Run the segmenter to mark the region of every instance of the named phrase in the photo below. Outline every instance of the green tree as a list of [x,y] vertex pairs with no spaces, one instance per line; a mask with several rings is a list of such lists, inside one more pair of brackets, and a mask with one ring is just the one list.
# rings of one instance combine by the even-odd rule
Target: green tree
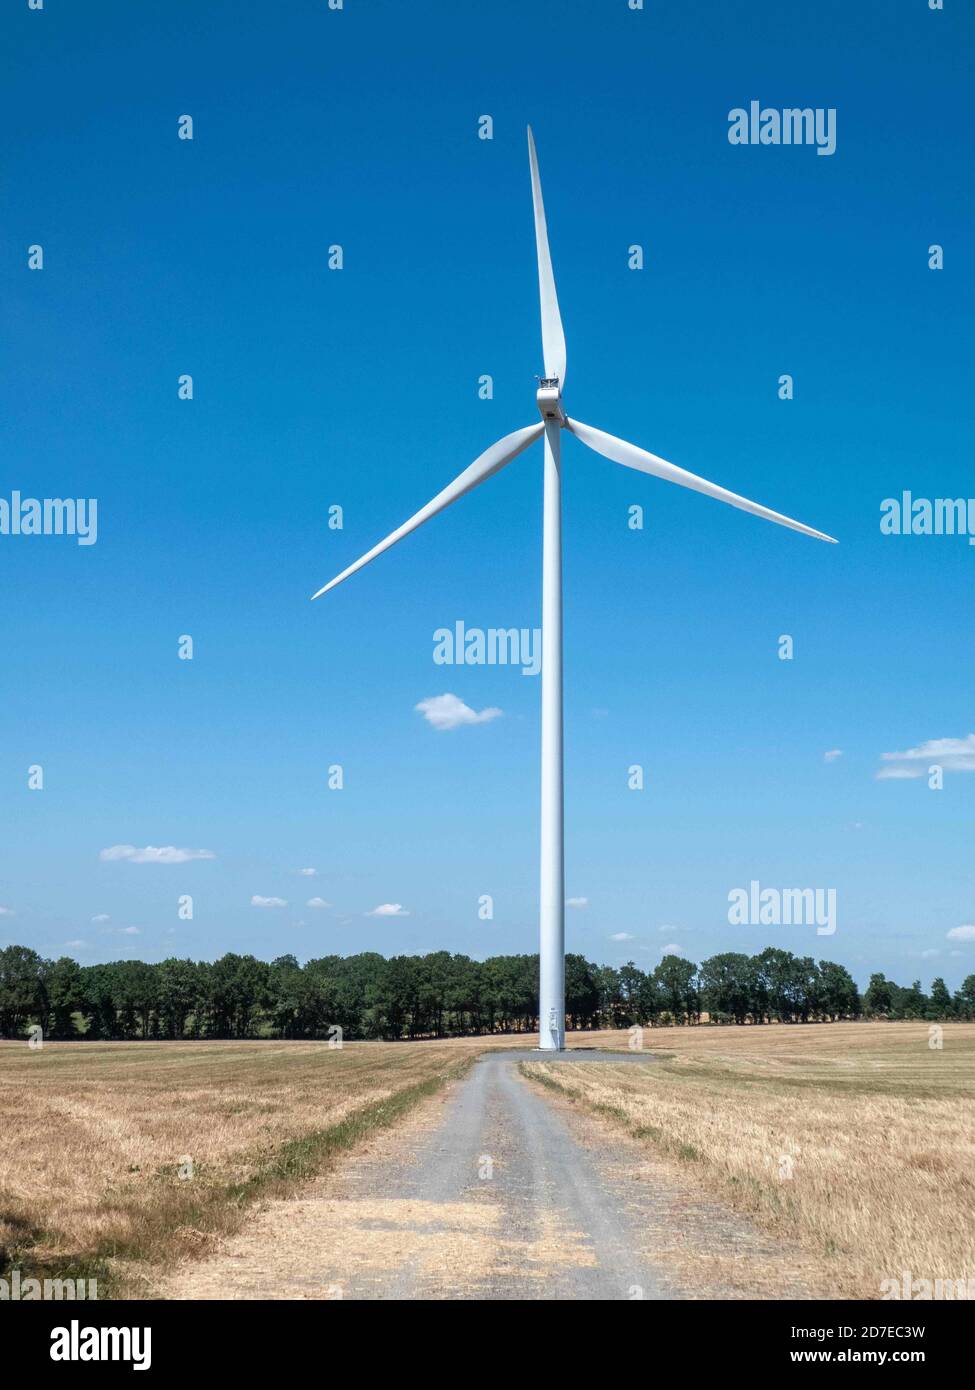
[[156,967],[157,1003],[160,1034],[164,1037],[173,1039],[183,1038],[190,1015],[195,1017],[202,1011],[203,1003],[202,979],[200,970],[196,963],[188,959],[167,958]]
[[647,986],[648,982],[646,974],[636,966],[633,961],[629,961],[617,971],[619,983],[618,990],[622,1005],[619,1015],[619,1026],[625,1027],[646,1023],[649,1019],[646,1009],[648,998]]
[[601,1026],[609,1028],[617,1028],[625,1026],[629,1021],[629,1010],[624,997],[620,971],[609,966],[595,968],[594,974],[598,996],[598,1012]]
[[109,965],[111,994],[116,1013],[116,1026],[122,1039],[140,1036],[146,1040],[149,1036],[158,993],[155,969],[152,965],[136,960],[114,962]]
[[759,995],[763,1002],[765,1012],[782,1022],[791,1021],[795,1008],[796,978],[796,959],[792,953],[779,948],[769,947],[753,958]]
[[662,1009],[669,1012],[675,1023],[680,1024],[687,1022],[699,1013],[700,1002],[696,984],[697,965],[676,955],[665,955],[653,973]]
[[859,992],[853,979],[844,966],[823,959],[819,964],[821,1003],[822,1013],[833,1019],[854,1018],[859,1016],[861,1009]]
[[70,957],[61,957],[49,965],[45,973],[45,980],[50,1012],[49,1032],[52,1037],[60,1039],[69,1039],[77,1035],[72,1014],[83,1011],[84,995],[81,967]]
[[929,999],[928,1017],[939,1019],[949,1019],[953,1013],[952,998],[942,977],[938,977],[932,983]]
[[700,969],[700,983],[703,1005],[712,1017],[729,1017],[739,1024],[744,1024],[752,1008],[753,998],[754,971],[749,957],[742,953],[729,952],[719,954],[702,962]]
[[597,969],[581,955],[568,953],[565,958],[565,1000],[566,1025],[577,1029],[592,1027],[598,1018],[600,997]]
[[922,989],[920,980],[915,980],[909,989],[895,987],[896,991],[893,999],[895,1016],[904,1019],[922,1019],[926,1017],[928,1009],[928,999]]
[[268,966],[251,955],[229,953],[211,964],[203,975],[203,1002],[207,1035],[214,1037],[248,1038],[254,1034],[259,1011],[268,1004]]
[[117,1036],[116,1011],[113,996],[113,969],[105,963],[82,968],[81,973],[82,1004],[81,1009],[86,1025],[86,1038],[93,1040],[109,1039]]
[[968,975],[963,981],[956,995],[956,1013],[970,1022],[975,1016],[975,975]]
[[893,1010],[893,986],[886,979],[883,973],[878,972],[871,975],[863,1003],[865,1013],[870,1017],[889,1017]]
[[45,963],[33,949],[12,945],[0,950],[0,1036],[17,1037],[23,1033],[28,1024],[46,1024],[48,1012],[48,1001],[44,983]]

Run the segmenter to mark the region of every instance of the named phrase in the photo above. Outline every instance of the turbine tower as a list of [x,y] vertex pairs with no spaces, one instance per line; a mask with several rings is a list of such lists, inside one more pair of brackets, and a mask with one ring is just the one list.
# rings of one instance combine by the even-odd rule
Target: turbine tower
[[561,432],[566,428],[590,449],[622,465],[677,484],[815,538],[835,544],[834,538],[701,478],[627,442],[566,416],[561,402],[566,373],[566,347],[556,291],[535,146],[530,126],[528,138],[540,299],[544,375],[535,395],[542,422],[512,432],[491,446],[426,505],[312,596],[316,600],[459,498],[502,469],[544,434],[542,597],[540,928],[539,1046],[544,1051],[559,1051],[564,1047],[565,1017],[564,966],[564,832],[562,651]]

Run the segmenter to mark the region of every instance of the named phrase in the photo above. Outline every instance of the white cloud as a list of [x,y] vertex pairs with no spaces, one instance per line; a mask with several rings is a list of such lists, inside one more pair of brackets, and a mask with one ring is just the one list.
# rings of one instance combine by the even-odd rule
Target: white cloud
[[90,919],[92,924],[103,924],[109,922],[111,919],[109,914],[102,913],[94,916]]
[[288,906],[287,901],[279,897],[257,895],[253,895],[250,901],[251,906],[262,908],[279,908]]
[[624,932],[621,932],[611,935],[610,940],[616,942],[632,941],[634,938],[631,934]]
[[415,706],[415,710],[423,715],[429,724],[437,730],[448,730],[467,725],[488,722],[502,715],[503,711],[499,708],[488,707],[478,713],[450,692],[434,697],[430,697],[421,701]]
[[14,910],[5,906],[0,906],[0,917],[14,916],[15,914]]
[[657,928],[657,931],[661,933],[671,933],[676,930],[680,930],[680,928],[676,928],[671,924],[663,924]]
[[661,955],[664,956],[672,954],[679,956],[683,954],[683,947],[675,943],[669,943],[661,947]]
[[839,749],[832,749],[824,752],[824,762],[831,763],[837,760],[843,756],[843,750]]
[[131,845],[116,845],[100,851],[100,859],[104,861],[119,861],[123,860],[133,863],[149,863],[172,864],[183,863],[194,860],[208,860],[216,857],[213,851],[202,849],[177,848],[172,846],[164,847],[147,846],[141,849]]
[[385,903],[378,906],[365,914],[371,916],[394,917],[400,917],[410,915],[403,905],[398,903]]
[[975,924],[964,924],[957,927],[949,929],[945,935],[948,940],[959,941],[971,941],[975,940]]
[[315,868],[308,867],[310,868],[303,868],[299,870],[299,875],[307,877],[318,877],[318,870]]
[[307,901],[306,906],[310,908],[327,908],[333,905],[331,904],[319,896],[315,896]]
[[117,930],[119,934],[132,936],[141,934],[141,929],[134,926],[131,926]]
[[882,762],[894,764],[892,768],[881,768],[876,775],[878,780],[886,780],[924,777],[929,765],[938,764],[947,772],[975,772],[975,732],[961,738],[945,738],[929,740],[913,748],[900,752],[886,752],[881,754]]
[[64,948],[73,949],[81,949],[87,947],[88,943],[81,939],[76,939],[74,940],[70,940],[63,943]]
[[586,897],[571,897],[566,899],[566,906],[579,909],[586,908],[589,904],[589,899]]

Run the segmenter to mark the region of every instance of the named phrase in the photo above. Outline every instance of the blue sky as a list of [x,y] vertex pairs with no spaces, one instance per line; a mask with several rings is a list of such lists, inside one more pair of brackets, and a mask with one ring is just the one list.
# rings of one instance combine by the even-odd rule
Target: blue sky
[[[950,755],[941,792],[921,778],[877,779],[883,756],[975,730],[971,548],[964,537],[880,535],[880,502],[888,496],[968,497],[971,487],[971,11],[961,4],[757,1],[746,8],[652,0],[638,13],[619,0],[376,3],[94,3],[5,10],[2,495],[98,497],[98,541],[1,535],[3,694],[0,938],[91,961],[124,955],[455,950],[477,955],[536,949],[539,682],[512,667],[436,667],[431,636],[439,626],[535,627],[540,605],[541,451],[538,447],[315,605],[307,596],[416,510],[498,436],[533,421],[541,358],[525,124],[535,127],[567,347],[569,413],[840,538],[833,548],[621,468],[564,439],[567,858],[567,947],[604,962],[654,965],[667,944],[694,958],[774,944],[908,980],[975,971],[975,944],[946,934],[975,920],[972,843],[975,777]],[[837,889],[838,931],[728,925],[728,892],[750,883]],[[728,112],[755,99],[768,107],[835,107],[838,149],[729,145]],[[432,729],[414,706],[444,692],[501,717],[448,731]],[[215,857],[168,865],[99,858],[112,845],[207,849]],[[928,270],[930,244],[945,246],[945,270]],[[632,763],[645,766],[645,790],[627,790]],[[795,377],[795,400],[777,399],[781,373]],[[193,374],[194,400],[177,399],[179,374]],[[29,765],[44,766],[44,790],[27,790]],[[645,507],[644,531],[627,529],[630,505]],[[177,660],[179,635],[193,635],[194,660]],[[177,919],[179,895],[194,896],[194,920]],[[176,138],[181,114],[194,117],[193,142]],[[342,244],[344,269],[327,270],[329,245]],[[494,920],[478,920],[479,895],[493,895]],[[644,246],[645,269],[627,269],[631,244]],[[32,244],[44,245],[44,270],[26,268]],[[794,636],[795,660],[777,659],[783,633]],[[328,790],[329,765],[343,765],[344,789]],[[494,399],[477,399],[481,374],[494,377]],[[480,115],[493,116],[494,140],[478,139]],[[328,507],[339,504],[345,528],[328,530]],[[367,915],[397,902],[408,916]]]

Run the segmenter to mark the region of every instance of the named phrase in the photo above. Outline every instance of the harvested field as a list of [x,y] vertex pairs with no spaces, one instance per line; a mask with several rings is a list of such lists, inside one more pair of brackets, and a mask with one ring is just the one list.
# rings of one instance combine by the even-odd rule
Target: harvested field
[[881,1282],[910,1270],[914,1279],[975,1279],[975,1024],[943,1024],[940,1047],[932,1047],[928,1023],[653,1029],[646,1032],[643,1043],[660,1057],[660,1067],[604,1066],[589,1068],[527,1063],[524,1071],[582,1105],[614,1119],[631,1133],[691,1167],[715,1193],[813,1253],[829,1256],[836,1271],[836,1296],[879,1297]]

